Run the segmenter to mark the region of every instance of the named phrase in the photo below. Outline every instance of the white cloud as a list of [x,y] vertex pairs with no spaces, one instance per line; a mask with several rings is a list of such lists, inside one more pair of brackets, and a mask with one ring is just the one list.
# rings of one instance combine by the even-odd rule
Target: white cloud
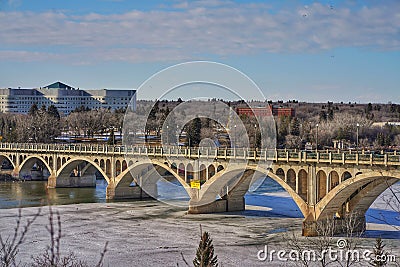
[[[271,13],[271,7],[263,4],[235,4],[230,1],[203,0],[203,1],[177,3],[172,9],[166,8],[148,11],[133,10],[122,14],[114,14],[106,15],[94,13],[78,16],[67,13],[47,12],[43,13],[23,12],[0,12],[0,38],[3,50],[0,54],[0,59],[31,60],[69,60],[74,59],[88,63],[100,61],[118,61],[141,62],[201,58],[205,55],[215,55],[219,56],[256,54],[266,52],[292,53],[301,52],[307,53],[340,47],[365,47],[382,50],[398,50],[400,46],[400,5],[395,2],[384,2],[392,4],[386,6],[382,4],[357,9],[345,7],[332,9],[328,6],[316,3],[308,6],[292,6]],[[21,47],[21,51],[7,51],[7,47]],[[26,52],[36,48],[39,52]],[[23,58],[24,53],[33,57]],[[44,53],[47,49],[52,52]]]

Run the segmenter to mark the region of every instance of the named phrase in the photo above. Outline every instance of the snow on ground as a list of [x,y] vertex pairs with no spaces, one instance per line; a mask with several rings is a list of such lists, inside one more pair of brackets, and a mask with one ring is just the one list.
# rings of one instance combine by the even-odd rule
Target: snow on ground
[[[54,207],[61,215],[64,237],[62,242],[63,252],[74,251],[78,257],[88,260],[92,265],[96,262],[105,242],[109,241],[108,251],[106,255],[105,266],[178,266],[185,266],[181,253],[189,263],[193,260],[199,239],[199,225],[211,233],[218,257],[224,266],[283,266],[275,262],[260,262],[257,258],[257,252],[266,245],[273,249],[287,248],[286,232],[300,233],[303,217],[298,207],[286,192],[266,182],[266,186],[252,193],[246,194],[246,211],[229,213],[192,215],[186,214],[185,209],[166,205],[156,201],[135,201],[119,203],[102,203],[67,205]],[[398,225],[398,214],[388,208],[385,202],[380,197],[367,212],[367,238],[361,240],[361,246],[369,249],[374,241],[370,237],[383,236],[388,249],[397,254],[400,248],[399,230],[384,223],[381,216],[387,221],[392,222],[394,226]],[[28,235],[26,242],[21,248],[20,252],[22,263],[28,263],[32,256],[43,253],[50,238],[46,230],[48,208],[42,207],[43,214],[35,223]],[[12,235],[18,209],[0,209],[0,232],[3,236]],[[22,210],[25,216],[36,212],[37,208],[26,208]],[[386,191],[383,195],[388,197],[391,193]],[[399,183],[394,186],[396,190],[400,189]]]

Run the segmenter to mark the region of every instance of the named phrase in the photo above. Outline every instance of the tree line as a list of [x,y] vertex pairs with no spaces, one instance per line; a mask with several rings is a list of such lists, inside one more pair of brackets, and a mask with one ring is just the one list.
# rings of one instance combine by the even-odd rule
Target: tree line
[[124,112],[125,111],[121,110],[112,111],[108,109],[95,109],[91,110],[84,107],[78,108],[67,116],[60,116],[59,112],[54,105],[48,107],[44,106],[39,108],[34,103],[27,114],[22,114],[0,113],[0,133],[3,142],[16,142],[51,143],[56,142],[56,137],[62,137],[62,134],[77,136],[92,137],[97,134],[109,133],[113,129],[121,130]]
[[[400,105],[394,104],[359,104],[351,103],[347,104],[330,102],[317,104],[313,103],[303,103],[293,100],[286,103],[281,102],[254,102],[251,106],[268,104],[294,108],[296,112],[296,117],[284,116],[275,118],[277,141],[278,148],[296,148],[303,149],[306,143],[311,143],[314,149],[318,143],[318,149],[332,147],[335,140],[344,142],[347,147],[372,148],[380,149],[400,146],[400,126],[383,123],[376,127],[375,122],[400,120]],[[64,134],[75,136],[91,137],[106,134],[114,137],[114,131],[121,131],[123,124],[124,110],[95,109],[91,110],[83,106],[75,110],[66,116],[61,116],[54,105],[38,107],[34,103],[28,114],[18,114],[0,113],[0,133],[3,142],[34,142],[47,143],[56,142],[56,138]],[[231,129],[227,130],[216,121],[202,117],[197,117],[186,123],[180,133],[170,131],[167,138],[168,144],[175,144],[179,141],[187,146],[197,146],[203,138],[208,138],[223,146],[230,147],[233,134],[238,141],[247,134],[252,147],[260,147],[261,139],[260,129],[253,126],[258,123],[254,116],[248,116],[241,114],[240,118],[246,128],[246,133]],[[138,101],[137,113],[144,112],[146,105],[154,105],[146,119],[145,135],[161,136],[163,124],[173,109],[183,101]],[[226,104],[235,110],[239,106],[245,105],[244,101],[226,102]],[[176,114],[178,120],[184,118],[185,109]],[[110,138],[111,142],[115,144],[115,138]],[[185,138],[180,137],[184,133]],[[218,100],[209,100],[213,102]]]

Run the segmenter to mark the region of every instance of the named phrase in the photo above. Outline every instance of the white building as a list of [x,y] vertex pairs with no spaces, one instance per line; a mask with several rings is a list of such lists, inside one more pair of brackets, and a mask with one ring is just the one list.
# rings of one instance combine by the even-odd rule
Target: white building
[[68,114],[72,111],[83,106],[92,109],[98,109],[102,108],[111,109],[125,109],[129,107],[136,111],[136,90],[112,90],[108,89],[86,90],[76,89],[60,82],[56,82],[45,87],[35,88],[31,89],[9,88],[0,89],[0,112],[19,113],[28,113],[32,105],[36,103],[39,108],[44,105],[47,107],[53,105],[57,108],[60,113],[64,115]]

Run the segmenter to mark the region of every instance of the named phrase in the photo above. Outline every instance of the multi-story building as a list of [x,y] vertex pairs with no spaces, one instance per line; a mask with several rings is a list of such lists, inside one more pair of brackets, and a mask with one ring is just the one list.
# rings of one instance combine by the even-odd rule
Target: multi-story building
[[262,107],[251,107],[253,108],[247,107],[237,107],[236,111],[238,115],[254,116],[260,117],[269,116],[274,115],[272,116],[281,117],[286,116],[291,117],[295,117],[295,110],[292,108],[287,108],[276,106],[268,105],[270,106]]
[[32,105],[36,104],[39,108],[44,105],[47,107],[53,104],[63,116],[68,114],[77,108],[83,107],[93,109],[98,109],[102,108],[111,109],[124,109],[129,107],[134,110],[136,109],[136,90],[113,90],[107,89],[85,90],[77,89],[60,82],[56,82],[47,86],[43,87],[29,89],[11,88],[0,89],[0,112],[21,113],[28,113]]

